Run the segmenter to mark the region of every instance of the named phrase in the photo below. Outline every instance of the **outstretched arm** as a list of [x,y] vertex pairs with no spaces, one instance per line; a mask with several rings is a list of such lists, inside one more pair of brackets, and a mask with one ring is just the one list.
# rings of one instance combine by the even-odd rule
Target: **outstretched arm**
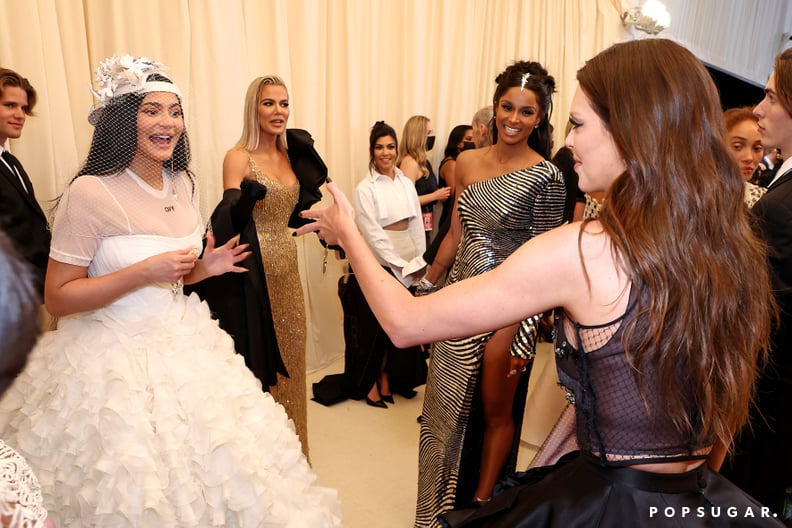
[[[531,240],[493,271],[455,284],[430,295],[415,298],[379,265],[356,228],[353,209],[346,196],[331,182],[327,187],[336,203],[327,209],[316,209],[303,212],[303,217],[317,220],[301,228],[295,233],[299,235],[314,231],[331,244],[337,244],[343,247],[369,304],[381,324],[398,347],[471,335],[501,328],[556,306],[563,306],[571,296],[570,292],[579,285],[577,279],[569,281],[561,280],[572,266],[558,263],[569,262],[577,263],[577,227],[572,231],[551,232]],[[568,258],[570,240],[574,259]]]

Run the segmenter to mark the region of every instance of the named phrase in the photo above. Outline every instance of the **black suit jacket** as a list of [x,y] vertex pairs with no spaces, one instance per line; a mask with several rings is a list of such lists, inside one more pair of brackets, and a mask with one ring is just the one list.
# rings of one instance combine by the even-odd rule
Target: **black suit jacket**
[[792,171],[788,171],[774,183],[752,209],[757,218],[761,233],[768,245],[768,258],[775,294],[781,312],[779,326],[773,330],[770,361],[757,381],[756,407],[752,409],[751,427],[743,430],[735,439],[735,457],[727,460],[721,472],[773,511],[780,512],[783,504],[785,488],[792,485],[792,423],[789,416],[792,405]]
[[27,174],[19,161],[9,152],[8,156],[19,172],[28,190],[24,189],[17,175],[8,169],[5,163],[0,160],[0,228],[4,230],[14,242],[16,247],[25,259],[32,264],[35,279],[39,294],[43,296],[43,287],[49,253],[51,237],[46,216],[35,197],[33,187]]
[[784,174],[773,184],[769,188],[765,195],[758,201],[753,210],[757,216],[765,239],[770,247],[769,261],[776,291],[782,296],[792,294],[792,169]]

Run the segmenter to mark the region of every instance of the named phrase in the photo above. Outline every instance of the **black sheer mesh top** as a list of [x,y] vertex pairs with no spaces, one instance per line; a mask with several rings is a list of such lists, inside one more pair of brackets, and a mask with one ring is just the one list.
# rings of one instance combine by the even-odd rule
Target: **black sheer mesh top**
[[[562,313],[556,322],[556,359],[561,386],[566,390],[568,400],[576,407],[576,438],[581,449],[597,456],[603,465],[616,466],[706,458],[711,442],[704,441],[698,432],[680,431],[673,423],[660,396],[660,387],[651,364],[645,367],[640,377],[641,392],[636,381],[635,371],[626,358],[623,343],[623,323],[636,307],[635,292],[631,292],[627,310],[621,317],[609,323],[593,326],[580,325]],[[686,391],[686,385],[681,382],[678,391]],[[691,411],[692,423],[696,424],[695,411]]]

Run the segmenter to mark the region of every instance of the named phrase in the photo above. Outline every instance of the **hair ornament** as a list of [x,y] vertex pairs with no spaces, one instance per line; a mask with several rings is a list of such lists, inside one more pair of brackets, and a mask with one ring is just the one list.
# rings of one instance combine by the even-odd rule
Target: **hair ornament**
[[523,91],[527,82],[531,75],[529,72],[526,72],[522,74],[520,84],[520,88],[521,92]]
[[150,74],[158,73],[164,76],[165,66],[145,56],[137,57],[127,54],[120,56],[113,56],[102,61],[96,70],[94,80],[98,89],[88,88],[98,100],[97,104],[93,105],[89,112],[89,122],[94,125],[98,121],[101,109],[113,99],[122,95],[133,93],[146,93],[156,91],[163,91],[173,93],[180,97],[180,92],[175,84],[161,81],[146,81]]

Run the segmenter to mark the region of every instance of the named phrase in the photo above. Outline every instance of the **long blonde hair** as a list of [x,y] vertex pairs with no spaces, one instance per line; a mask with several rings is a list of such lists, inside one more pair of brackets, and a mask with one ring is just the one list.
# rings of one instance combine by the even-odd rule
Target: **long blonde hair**
[[422,115],[416,115],[409,118],[405,124],[403,131],[401,142],[399,144],[396,165],[400,167],[404,158],[409,155],[416,161],[421,172],[422,177],[428,177],[429,171],[426,166],[427,156],[426,152],[427,126],[430,121],[429,118]]
[[[273,85],[286,87],[285,83],[280,77],[273,75],[269,75],[254,79],[248,87],[246,94],[243,113],[243,130],[240,138],[234,147],[250,151],[255,150],[258,146],[260,139],[260,128],[258,114],[258,107],[260,100],[260,95],[263,87],[267,85]],[[285,153],[287,149],[286,136],[285,132],[279,135],[276,142],[278,150]]]

